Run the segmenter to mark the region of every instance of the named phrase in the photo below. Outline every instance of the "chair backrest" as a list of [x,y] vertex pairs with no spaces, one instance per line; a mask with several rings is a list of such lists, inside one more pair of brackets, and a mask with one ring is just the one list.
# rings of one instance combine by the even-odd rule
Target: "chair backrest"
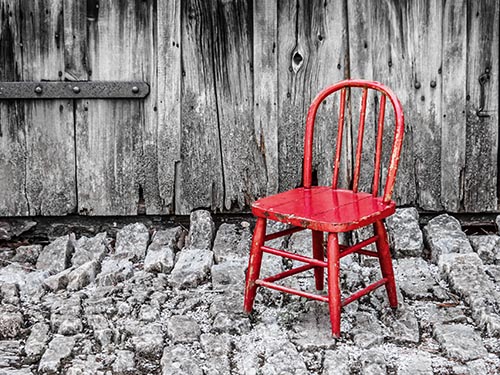
[[381,172],[382,149],[384,134],[384,122],[386,101],[387,97],[393,106],[395,123],[392,147],[383,195],[383,202],[389,202],[392,196],[401,150],[404,132],[404,119],[402,107],[396,95],[388,88],[379,82],[362,80],[348,79],[330,86],[320,92],[313,101],[309,109],[307,117],[304,145],[303,186],[310,189],[312,182],[312,158],[314,125],[319,106],[331,94],[340,91],[340,101],[338,121],[338,130],[332,182],[332,188],[337,189],[344,131],[346,99],[349,88],[361,88],[362,92],[355,158],[352,181],[352,190],[358,192],[361,163],[361,158],[367,106],[368,90],[375,90],[380,92],[380,105],[378,111],[378,119],[377,123],[373,179],[371,193],[378,197]]

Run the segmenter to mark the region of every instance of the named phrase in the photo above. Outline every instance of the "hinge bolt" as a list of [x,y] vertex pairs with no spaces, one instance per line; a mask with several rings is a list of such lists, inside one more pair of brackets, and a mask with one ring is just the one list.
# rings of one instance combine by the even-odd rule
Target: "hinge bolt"
[[437,84],[435,80],[431,80],[430,84],[431,88],[435,88]]
[[74,86],[73,89],[72,89],[75,94],[81,93],[79,92],[81,91],[80,88],[78,86]]
[[417,89],[419,89],[421,86],[420,82],[416,81],[415,80],[414,87]]
[[36,94],[40,94],[44,91],[43,90],[41,86],[36,86],[34,91],[35,91]]
[[132,93],[136,94],[139,93],[139,88],[137,86],[133,86],[132,89]]

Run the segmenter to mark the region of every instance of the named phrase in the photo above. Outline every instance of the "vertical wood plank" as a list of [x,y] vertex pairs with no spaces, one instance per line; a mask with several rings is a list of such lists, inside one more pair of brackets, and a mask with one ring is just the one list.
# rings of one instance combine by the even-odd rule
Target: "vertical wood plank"
[[181,40],[181,0],[159,1],[157,12],[157,52],[158,74],[157,82],[158,92],[158,136],[157,140],[158,160],[158,173],[159,195],[163,203],[164,210],[169,213],[175,213],[175,194],[176,170],[181,158],[180,152],[181,134]]
[[[153,206],[155,212],[158,203],[156,169],[156,147],[151,152],[147,147],[156,139],[156,113],[153,109],[156,105],[156,90],[153,89],[148,97],[144,101],[122,100],[85,100],[79,103],[76,115],[77,127],[77,152],[79,211],[84,214],[103,215],[125,215],[147,213],[146,208]],[[117,0],[100,3],[98,21],[90,21],[88,25],[89,80],[143,80],[150,83],[155,81],[155,63],[152,57],[155,11],[152,0],[123,2]]]
[[[468,0],[467,5],[468,30],[467,41],[467,114],[467,132],[464,205],[467,212],[493,211],[498,209],[497,204],[498,139],[498,109],[499,87],[498,73],[499,69],[499,0],[488,0],[474,1]],[[484,107],[481,113],[489,117],[478,116],[481,100],[481,86],[479,82],[480,76],[484,80],[483,84],[484,92]]]
[[[322,2],[311,2],[310,15],[311,19],[310,30],[307,35],[310,58],[306,71],[306,78],[311,87],[305,98],[305,110],[307,111],[310,104],[316,95],[323,89],[330,85],[347,77],[347,15],[343,0],[331,0]],[[314,134],[313,167],[317,174],[318,185],[331,185],[333,169],[337,130],[337,121],[340,98],[328,98],[318,110]],[[344,129],[344,138],[341,167],[339,171],[339,182],[347,183],[350,178],[352,163],[352,151],[351,126],[350,122],[346,122]],[[305,125],[305,115],[303,121]]]
[[[26,192],[26,158],[27,154],[26,147],[24,104],[20,101],[0,102],[0,176],[0,216],[24,216],[29,215],[29,207]],[[17,81],[21,79],[21,69],[20,24],[20,9],[19,2],[2,0],[0,6],[0,81]]]
[[442,31],[442,1],[428,0],[408,2],[408,22],[409,26],[407,42],[411,64],[413,90],[410,89],[410,99],[414,106],[410,107],[410,116],[414,130],[413,134],[415,165],[415,174],[418,191],[418,206],[424,209],[438,211],[442,209],[441,202],[441,97],[442,80],[440,72],[442,57],[441,39]]
[[[143,143],[141,153],[139,157],[140,161],[139,188],[139,196],[138,213],[153,214],[162,214],[168,212],[165,206],[165,201],[160,195],[160,180],[159,159],[161,154],[158,150],[159,137],[161,132],[158,126],[158,79],[157,75],[158,69],[157,51],[158,47],[157,38],[157,0],[151,0],[135,6],[142,6],[142,11],[146,19],[139,35],[144,44],[141,49],[143,49],[139,64],[143,66],[142,79],[150,83],[150,95],[142,101],[141,106],[143,113],[144,128]],[[170,6],[176,4],[169,2]]]
[[87,5],[85,1],[81,1],[63,0],[64,38],[64,64],[65,62],[64,76],[65,80],[72,81],[84,81],[88,80],[87,23]]
[[230,1],[212,1],[214,59],[216,96],[224,182],[224,210],[240,210],[244,207],[250,205],[255,199],[264,195],[266,190],[265,182],[267,178],[264,160],[266,150],[261,148],[261,143],[254,131],[253,108],[254,97],[253,90],[252,53],[252,0],[234,0]]
[[[357,1],[353,3],[347,2],[348,21],[349,55],[349,72],[350,78],[363,79],[373,79],[372,57],[374,49],[372,42],[371,34],[373,26],[371,24],[371,17],[372,11],[363,4]],[[366,112],[366,123],[362,146],[361,165],[359,187],[359,191],[371,191],[373,183],[377,128],[377,115],[378,107],[373,92],[369,94]],[[352,127],[355,135],[358,131],[359,112],[361,107],[361,96],[351,92],[350,100],[349,104],[352,121]]]
[[[315,2],[283,0],[278,3],[278,28],[279,126],[279,190],[285,190],[300,185],[301,181],[303,150],[303,140],[306,114],[311,101],[321,89],[344,78],[346,37],[344,27],[345,13],[342,1],[333,1]],[[315,131],[314,166],[320,184],[328,184],[332,171],[336,125],[335,120],[338,107],[327,101],[327,106],[319,112]]]
[[187,214],[193,209],[203,207],[215,210],[222,208],[224,203],[224,185],[218,124],[215,85],[214,49],[212,37],[212,26],[211,3],[201,0],[190,0],[181,2],[181,13],[182,21],[181,38],[182,52],[181,116],[182,126],[180,152],[181,158],[177,172],[175,196],[177,214]]
[[467,0],[459,1],[445,1],[443,10],[442,43],[442,77],[441,100],[442,111],[441,128],[441,201],[444,209],[448,211],[457,212],[463,209],[463,196],[466,142],[466,117],[465,113],[466,101],[466,96],[467,28]]
[[277,2],[265,2],[258,0],[253,1],[253,52],[254,82],[253,86],[254,94],[254,130],[262,152],[264,152],[267,183],[266,194],[275,194],[278,190],[278,74],[277,6]]
[[[52,100],[48,101],[27,101],[2,104],[3,108],[12,107],[7,112],[18,114],[10,117],[9,122],[11,138],[17,137],[13,145],[15,162],[19,162],[17,170],[24,168],[24,181],[22,186],[13,187],[25,193],[24,199],[16,195],[6,196],[1,200],[20,199],[20,203],[12,205],[14,211],[5,214],[19,214],[19,207],[26,215],[62,215],[76,211],[73,111],[72,101],[64,100]],[[18,30],[10,35],[15,37],[12,41],[18,45],[20,49],[14,48],[14,55],[10,56],[17,66],[15,76],[11,76],[9,80],[35,81],[50,80],[61,80],[64,68],[63,12],[62,1],[44,1],[32,2],[27,0],[19,2],[19,8],[12,13],[12,17],[19,17],[14,23]],[[25,146],[18,149],[20,137],[24,133]],[[24,148],[24,164],[19,158],[19,152]],[[17,184],[22,183],[20,178],[13,180]],[[14,9],[15,5],[11,3],[9,8]]]
[[[279,177],[279,191],[284,191],[299,186],[301,181],[301,166],[302,161],[305,109],[304,98],[306,94],[304,84],[305,79],[303,65],[307,66],[308,56],[305,46],[304,37],[299,34],[298,24],[303,17],[299,14],[300,8],[296,0],[279,0],[278,5],[278,104],[279,118],[278,127]],[[296,52],[295,62],[292,60]]]
[[[379,3],[375,6],[371,3],[360,0],[347,2],[348,11],[350,67],[350,77],[376,80],[382,82],[394,91],[402,103],[405,114],[405,134],[403,146],[394,193],[394,198],[399,205],[415,204],[416,198],[416,191],[414,161],[414,146],[413,135],[415,125],[413,97],[410,93],[412,85],[411,76],[407,73],[411,71],[411,65],[409,61],[408,41],[414,34],[409,35],[407,15],[407,11],[403,3],[392,1]],[[364,191],[371,185],[373,163],[375,130],[377,119],[377,103],[372,96],[369,100],[368,112],[367,116],[372,126],[367,128],[367,132],[364,140],[361,178],[360,186]],[[386,175],[388,164],[388,155],[392,145],[393,123],[393,110],[387,105],[386,110],[386,122],[383,152],[383,164],[382,177]],[[354,101],[352,105],[353,113],[357,115],[358,102]],[[356,117],[352,119],[356,123]]]

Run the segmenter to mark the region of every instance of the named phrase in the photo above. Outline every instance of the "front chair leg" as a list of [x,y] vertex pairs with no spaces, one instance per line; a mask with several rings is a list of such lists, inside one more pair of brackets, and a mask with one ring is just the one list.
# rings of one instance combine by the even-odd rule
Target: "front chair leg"
[[378,239],[376,243],[377,249],[379,255],[379,259],[381,270],[383,277],[387,279],[387,283],[385,285],[389,301],[389,303],[392,308],[396,308],[398,306],[396,285],[395,284],[395,280],[387,234],[384,223],[382,221],[378,221],[374,223],[375,232],[378,236]]
[[328,294],[330,317],[332,329],[332,335],[338,339],[340,336],[340,321],[341,307],[340,278],[340,261],[339,263],[340,251],[337,233],[329,233],[328,238],[327,251],[328,285]]
[[244,301],[244,311],[249,314],[252,310],[254,301],[256,295],[257,287],[255,281],[259,278],[263,252],[262,251],[261,247],[264,243],[266,227],[266,219],[258,217],[253,236],[250,252],[249,263],[247,271]]

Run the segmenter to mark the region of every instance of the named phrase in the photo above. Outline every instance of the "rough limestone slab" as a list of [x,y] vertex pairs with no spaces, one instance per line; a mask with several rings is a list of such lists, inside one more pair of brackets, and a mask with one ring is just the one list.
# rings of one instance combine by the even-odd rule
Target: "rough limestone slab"
[[213,252],[209,250],[187,248],[189,249],[184,249],[179,253],[179,257],[171,273],[170,282],[173,286],[183,289],[186,288],[193,288],[208,280],[210,274],[210,270],[213,264]]
[[397,362],[397,375],[433,375],[434,373],[432,365],[432,360],[430,354],[425,352],[412,352],[412,353],[401,355]]
[[68,283],[68,278],[69,274],[73,271],[73,268],[69,268],[60,272],[45,279],[43,283],[45,287],[49,289],[51,291],[56,291],[61,289],[65,289]]
[[59,298],[54,301],[51,306],[51,313],[50,317],[51,329],[54,332],[65,335],[73,335],[82,331],[83,330],[82,317],[81,298],[75,294],[68,298]]
[[442,214],[430,220],[423,230],[426,242],[429,248],[431,255],[431,261],[437,263],[441,255],[453,253],[471,253],[473,250],[465,233],[461,230],[461,226],[458,220],[447,214]]
[[477,235],[475,236],[469,236],[469,240],[474,250],[480,257],[484,264],[500,264],[500,236],[496,235]]
[[496,289],[494,284],[490,277],[485,273],[482,261],[476,253],[469,253],[467,254],[448,254],[440,256],[439,265],[443,278],[447,280],[453,290],[464,298],[465,302],[469,305],[472,311],[472,316],[480,328],[485,329],[490,336],[500,336],[500,317],[497,312],[497,307],[500,302],[500,294]]
[[168,346],[164,349],[161,361],[162,375],[203,375],[204,373],[197,359],[197,356],[190,352],[187,348],[182,345]]
[[204,210],[198,210],[191,213],[190,218],[190,226],[189,233],[187,239],[186,246],[192,248],[204,250],[212,250],[212,243],[215,233],[215,225],[212,219],[211,212]]
[[113,373],[119,374],[123,374],[132,373],[136,372],[135,365],[135,356],[134,352],[127,350],[115,350],[116,358],[112,365]]
[[69,336],[55,335],[49,344],[48,348],[43,355],[41,359],[37,370],[41,373],[45,373],[50,374],[59,373],[61,361],[70,356],[72,351],[75,344],[75,336]]
[[214,289],[240,288],[244,288],[245,278],[245,270],[247,266],[246,261],[241,260],[226,261],[222,263],[218,264],[214,264],[211,269],[212,283]]
[[366,349],[383,343],[386,331],[385,327],[377,319],[373,319],[372,313],[364,312],[358,312],[356,315],[356,321],[354,327],[349,331],[353,336],[353,340],[355,344],[361,348]]
[[434,273],[438,273],[436,265],[432,265],[436,271],[433,272],[430,265],[422,258],[414,257],[416,258],[403,258],[395,260],[393,264],[395,273],[397,286],[400,288],[404,295],[412,299],[431,298],[433,294],[433,289],[438,288],[439,287],[433,275]]
[[221,263],[227,261],[231,261],[245,259],[248,257],[250,248],[251,239],[252,235],[248,227],[241,227],[241,225],[224,223],[220,225],[215,238],[213,248],[215,263]]
[[169,273],[174,266],[175,258],[175,252],[179,251],[178,245],[180,240],[183,235],[183,231],[181,227],[178,227],[156,232],[150,245],[149,245],[144,263],[144,268],[146,272],[165,273]]
[[213,334],[210,333],[206,334],[202,334],[200,338],[201,347],[208,358],[204,365],[206,374],[227,374],[231,373],[231,370],[229,356],[232,350],[233,342],[233,338],[227,334]]
[[90,261],[96,260],[101,261],[104,257],[107,252],[107,246],[110,240],[107,237],[107,232],[102,232],[93,237],[88,238],[83,236],[76,241],[75,246],[75,250],[71,262],[73,266],[77,267],[82,265]]
[[390,245],[394,255],[398,258],[403,257],[420,257],[424,248],[423,237],[419,224],[419,215],[416,208],[400,208],[392,215],[386,219],[387,228]]
[[49,326],[44,323],[40,322],[35,324],[31,327],[31,331],[29,336],[25,344],[24,349],[28,363],[34,363],[38,361],[42,355],[46,348],[46,344],[49,339]]
[[0,283],[16,284],[19,290],[20,297],[22,301],[38,302],[41,296],[45,295],[45,289],[43,286],[43,282],[50,274],[46,271],[40,271],[30,272],[19,264],[14,263],[6,266],[7,267],[0,268]]
[[0,374],[4,375],[3,371],[7,368],[12,368],[9,366],[14,366],[18,367],[20,365],[22,352],[21,345],[21,340],[15,340],[9,339],[11,340],[0,340]]
[[72,270],[68,276],[68,280],[67,289],[73,291],[79,290],[88,285],[94,282],[98,273],[99,269],[99,259],[95,259],[87,262],[83,264]]
[[386,336],[392,340],[399,343],[406,343],[415,344],[420,341],[420,333],[419,324],[415,312],[410,309],[409,307],[405,306],[383,316],[382,320],[387,329]]
[[199,340],[201,333],[200,327],[195,320],[187,316],[181,316],[177,315],[173,316],[167,320],[167,334],[174,344],[183,343],[191,343]]
[[74,249],[75,238],[73,234],[56,238],[53,242],[52,242],[44,247],[38,257],[36,265],[36,269],[47,271],[53,273],[58,273],[69,267],[70,263],[70,259]]
[[387,373],[387,363],[384,354],[383,350],[379,348],[373,348],[363,353],[360,357],[362,368],[362,374],[367,375],[378,375]]
[[481,358],[487,355],[487,351],[484,347],[481,337],[472,327],[461,324],[451,324],[449,325],[436,325],[433,331],[433,335],[449,358],[457,359],[463,361],[467,361]]
[[134,223],[126,226],[117,232],[116,238],[115,253],[118,254],[126,254],[129,260],[135,262],[144,259],[146,252],[149,239],[149,232],[145,225],[141,223]]
[[146,333],[139,336],[132,337],[132,342],[134,346],[136,353],[142,356],[156,358],[160,358],[162,354],[164,343],[163,334]]
[[333,350],[325,350],[323,365],[323,375],[329,375],[333,374],[340,375],[350,375],[354,372],[351,371],[354,360],[352,351],[345,347],[341,347]]
[[101,272],[97,275],[96,280],[97,284],[101,286],[112,286],[124,281],[132,277],[134,273],[133,267],[133,263],[128,259],[128,254],[119,254],[104,259],[101,265]]
[[17,337],[21,334],[24,322],[23,316],[20,311],[16,308],[12,306],[0,306],[0,339],[9,339]]
[[19,305],[20,299],[19,289],[17,284],[15,283],[4,283],[0,282],[0,301],[4,304],[9,304],[15,306]]
[[13,262],[24,263],[36,264],[38,257],[42,250],[42,245],[34,244],[36,245],[19,246],[21,247],[16,248],[16,253],[12,260]]

